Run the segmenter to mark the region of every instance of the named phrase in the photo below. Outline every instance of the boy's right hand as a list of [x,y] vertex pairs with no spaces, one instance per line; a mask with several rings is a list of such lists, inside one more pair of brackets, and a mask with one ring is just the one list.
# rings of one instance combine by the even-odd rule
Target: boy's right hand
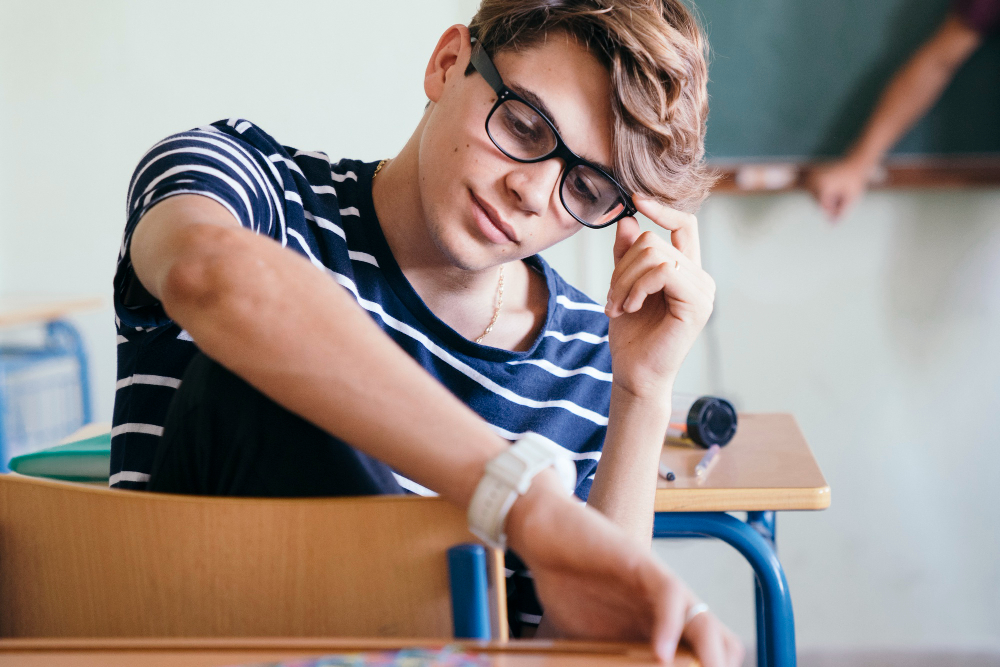
[[682,636],[705,667],[736,667],[742,663],[744,651],[741,642],[710,613],[699,614],[685,625],[686,612],[698,602],[689,589],[672,573],[654,559],[646,547],[633,540],[601,514],[560,493],[554,472],[547,471],[536,477],[528,493],[516,501],[507,519],[508,542],[531,570],[536,590],[548,621],[564,637],[615,640],[651,640],[656,654],[662,662],[671,663]]

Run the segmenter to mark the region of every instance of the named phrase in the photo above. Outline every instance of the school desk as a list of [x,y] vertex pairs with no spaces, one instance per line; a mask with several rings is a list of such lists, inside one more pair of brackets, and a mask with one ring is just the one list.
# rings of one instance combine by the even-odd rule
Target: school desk
[[[441,649],[444,645],[440,641],[397,639],[380,639],[239,638],[231,639],[0,639],[0,667],[222,667],[288,660],[300,660],[334,654],[388,651],[408,648]],[[648,645],[624,643],[516,640],[509,642],[450,642],[446,645],[481,656],[472,664],[484,667],[610,667],[616,665],[651,667],[659,664],[654,660]],[[674,663],[675,667],[697,667],[697,662],[682,646]]]
[[[796,663],[793,613],[787,582],[775,549],[775,512],[782,510],[822,510],[830,505],[830,489],[793,417],[788,414],[752,414],[740,414],[737,435],[722,450],[718,461],[702,482],[695,476],[695,466],[706,452],[703,448],[669,445],[664,447],[660,460],[676,474],[676,481],[659,480],[655,501],[654,538],[677,537],[714,537],[729,543],[749,561],[756,574],[757,664],[761,667],[793,667]],[[726,512],[747,511],[747,521],[741,521]]]
[[54,299],[37,296],[21,294],[5,294],[0,296],[0,327],[47,322],[61,320],[71,313],[99,308],[105,303],[101,297],[87,297],[64,299]]

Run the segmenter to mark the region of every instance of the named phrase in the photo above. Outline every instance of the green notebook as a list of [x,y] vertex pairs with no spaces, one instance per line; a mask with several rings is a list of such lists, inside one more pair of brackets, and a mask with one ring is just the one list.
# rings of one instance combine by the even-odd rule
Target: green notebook
[[12,471],[24,475],[80,482],[105,482],[109,479],[111,434],[107,432],[97,436],[60,445],[15,457],[10,460],[9,467]]

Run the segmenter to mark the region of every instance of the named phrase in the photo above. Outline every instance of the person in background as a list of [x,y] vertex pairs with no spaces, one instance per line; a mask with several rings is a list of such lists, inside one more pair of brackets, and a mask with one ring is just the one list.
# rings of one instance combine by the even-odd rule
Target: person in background
[[841,159],[813,168],[806,177],[807,187],[830,219],[836,221],[859,199],[866,189],[875,171],[891,148],[936,102],[959,68],[977,49],[986,37],[1000,30],[1000,0],[954,0],[950,10],[941,26],[911,57],[889,83],[858,139]]

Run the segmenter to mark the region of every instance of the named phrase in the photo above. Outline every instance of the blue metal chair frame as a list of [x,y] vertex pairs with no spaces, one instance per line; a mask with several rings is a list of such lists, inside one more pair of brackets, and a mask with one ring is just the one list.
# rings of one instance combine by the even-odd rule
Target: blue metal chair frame
[[491,640],[491,627],[489,611],[489,595],[485,548],[478,544],[462,544],[448,550],[449,575],[453,617],[453,634],[456,639],[468,639]]
[[5,426],[2,421],[7,412],[8,398],[6,394],[7,381],[6,374],[43,361],[70,356],[78,362],[83,424],[92,422],[92,408],[90,390],[88,361],[82,338],[77,329],[65,319],[47,322],[45,340],[40,347],[17,345],[0,346],[0,460],[0,471],[7,471],[6,458],[9,453]]
[[657,512],[654,521],[653,538],[671,538],[714,537],[730,544],[746,558],[755,572],[755,594],[757,633],[757,667],[796,667],[796,655],[793,611],[786,578],[775,549],[775,512],[749,512],[746,523],[724,512]]

